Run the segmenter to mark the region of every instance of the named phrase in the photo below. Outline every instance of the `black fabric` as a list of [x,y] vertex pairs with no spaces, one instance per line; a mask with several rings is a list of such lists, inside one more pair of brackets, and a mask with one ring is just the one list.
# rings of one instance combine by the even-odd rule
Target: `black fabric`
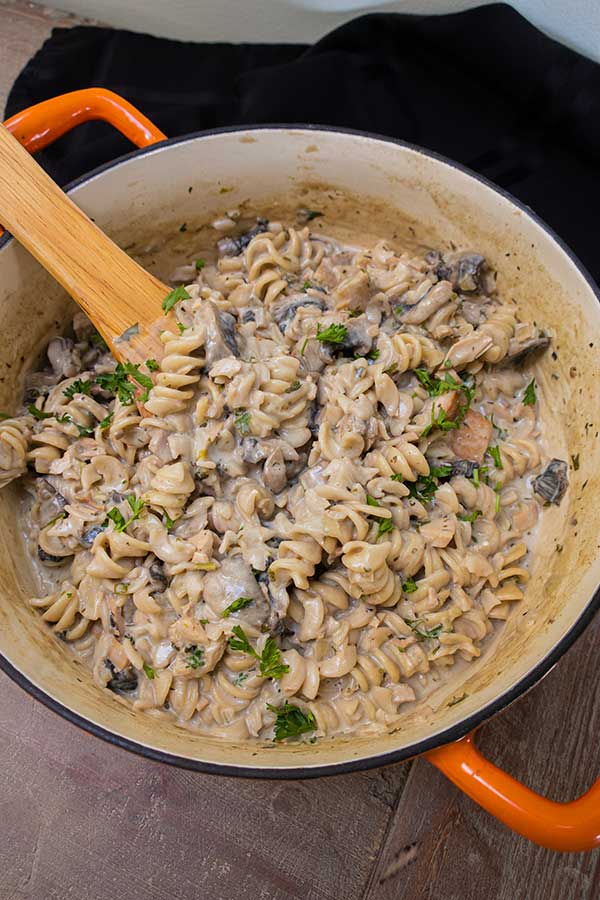
[[[226,125],[278,122],[325,124],[356,128],[408,140],[459,161],[507,189],[529,205],[563,237],[600,281],[600,66],[544,36],[509,7],[497,4],[449,16],[430,17],[381,14],[363,16],[337,29],[309,48],[303,45],[245,45],[184,43],[103,28],[57,29],[19,76],[8,99],[7,115],[60,93],[88,86],[105,86],[126,97],[170,136]],[[131,149],[129,143],[105,124],[89,122],[38,155],[41,162],[61,184]]]

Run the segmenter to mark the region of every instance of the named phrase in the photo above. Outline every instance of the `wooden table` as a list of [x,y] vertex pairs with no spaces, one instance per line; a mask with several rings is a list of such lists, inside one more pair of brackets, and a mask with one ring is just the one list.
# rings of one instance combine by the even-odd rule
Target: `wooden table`
[[[468,800],[424,760],[368,772],[313,781],[275,782],[209,777],[153,763],[102,742],[58,718],[0,674],[0,900],[292,900],[598,900],[600,896],[600,852],[564,856],[539,848],[512,834]],[[598,774],[600,758],[600,622],[599,618],[542,683],[480,731],[480,743],[486,754],[532,787],[557,800],[567,800],[586,790]],[[19,1],[0,4],[0,108],[15,75],[57,24],[75,24],[76,19]]]

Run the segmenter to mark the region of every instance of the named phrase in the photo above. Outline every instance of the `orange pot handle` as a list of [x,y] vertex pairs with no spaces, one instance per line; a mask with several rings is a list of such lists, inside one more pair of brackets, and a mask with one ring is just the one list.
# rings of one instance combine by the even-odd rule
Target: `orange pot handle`
[[111,124],[138,147],[145,147],[166,139],[166,135],[126,100],[111,91],[100,88],[87,88],[55,97],[32,106],[10,118],[4,124],[26,149],[32,153],[42,149],[81,123],[92,120],[102,120]]
[[562,851],[584,851],[600,846],[600,777],[581,798],[568,803],[554,802],[535,793],[482,756],[475,746],[473,732],[457,742],[426,752],[426,758],[473,800],[512,829],[530,840],[550,849]]

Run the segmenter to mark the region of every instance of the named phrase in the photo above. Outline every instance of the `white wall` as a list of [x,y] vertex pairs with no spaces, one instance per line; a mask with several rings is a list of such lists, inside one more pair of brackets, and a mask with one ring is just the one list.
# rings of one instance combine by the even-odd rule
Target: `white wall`
[[[426,13],[454,11],[488,3],[494,0],[390,0],[382,3],[375,0],[53,0],[62,9],[106,22],[117,27],[190,41],[313,42],[338,25],[366,11],[400,11]],[[512,0],[512,5],[547,34],[600,61],[600,0]]]

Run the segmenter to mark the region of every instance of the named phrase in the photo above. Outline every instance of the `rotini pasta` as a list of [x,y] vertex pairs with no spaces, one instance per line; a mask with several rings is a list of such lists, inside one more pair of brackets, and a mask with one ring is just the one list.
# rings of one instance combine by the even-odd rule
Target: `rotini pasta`
[[85,317],[76,315],[73,336],[50,342],[47,369],[31,377],[23,409],[0,422],[0,487],[19,477],[30,499],[27,529],[37,553],[44,594],[30,602],[47,625],[87,662],[98,685],[146,712],[232,741],[388,730],[460,661],[467,664],[485,652],[488,638],[523,597],[528,577],[527,560],[541,502],[558,502],[567,486],[564,462],[543,460],[534,380],[522,370],[522,361],[549,345],[548,336],[518,319],[516,305],[501,302],[485,259],[475,253],[404,253],[381,241],[368,248],[343,247],[319,232],[261,218],[245,231],[238,213],[223,220],[240,233],[221,238],[206,257],[175,271],[184,280],[165,301],[164,356],[141,367],[115,363]]

